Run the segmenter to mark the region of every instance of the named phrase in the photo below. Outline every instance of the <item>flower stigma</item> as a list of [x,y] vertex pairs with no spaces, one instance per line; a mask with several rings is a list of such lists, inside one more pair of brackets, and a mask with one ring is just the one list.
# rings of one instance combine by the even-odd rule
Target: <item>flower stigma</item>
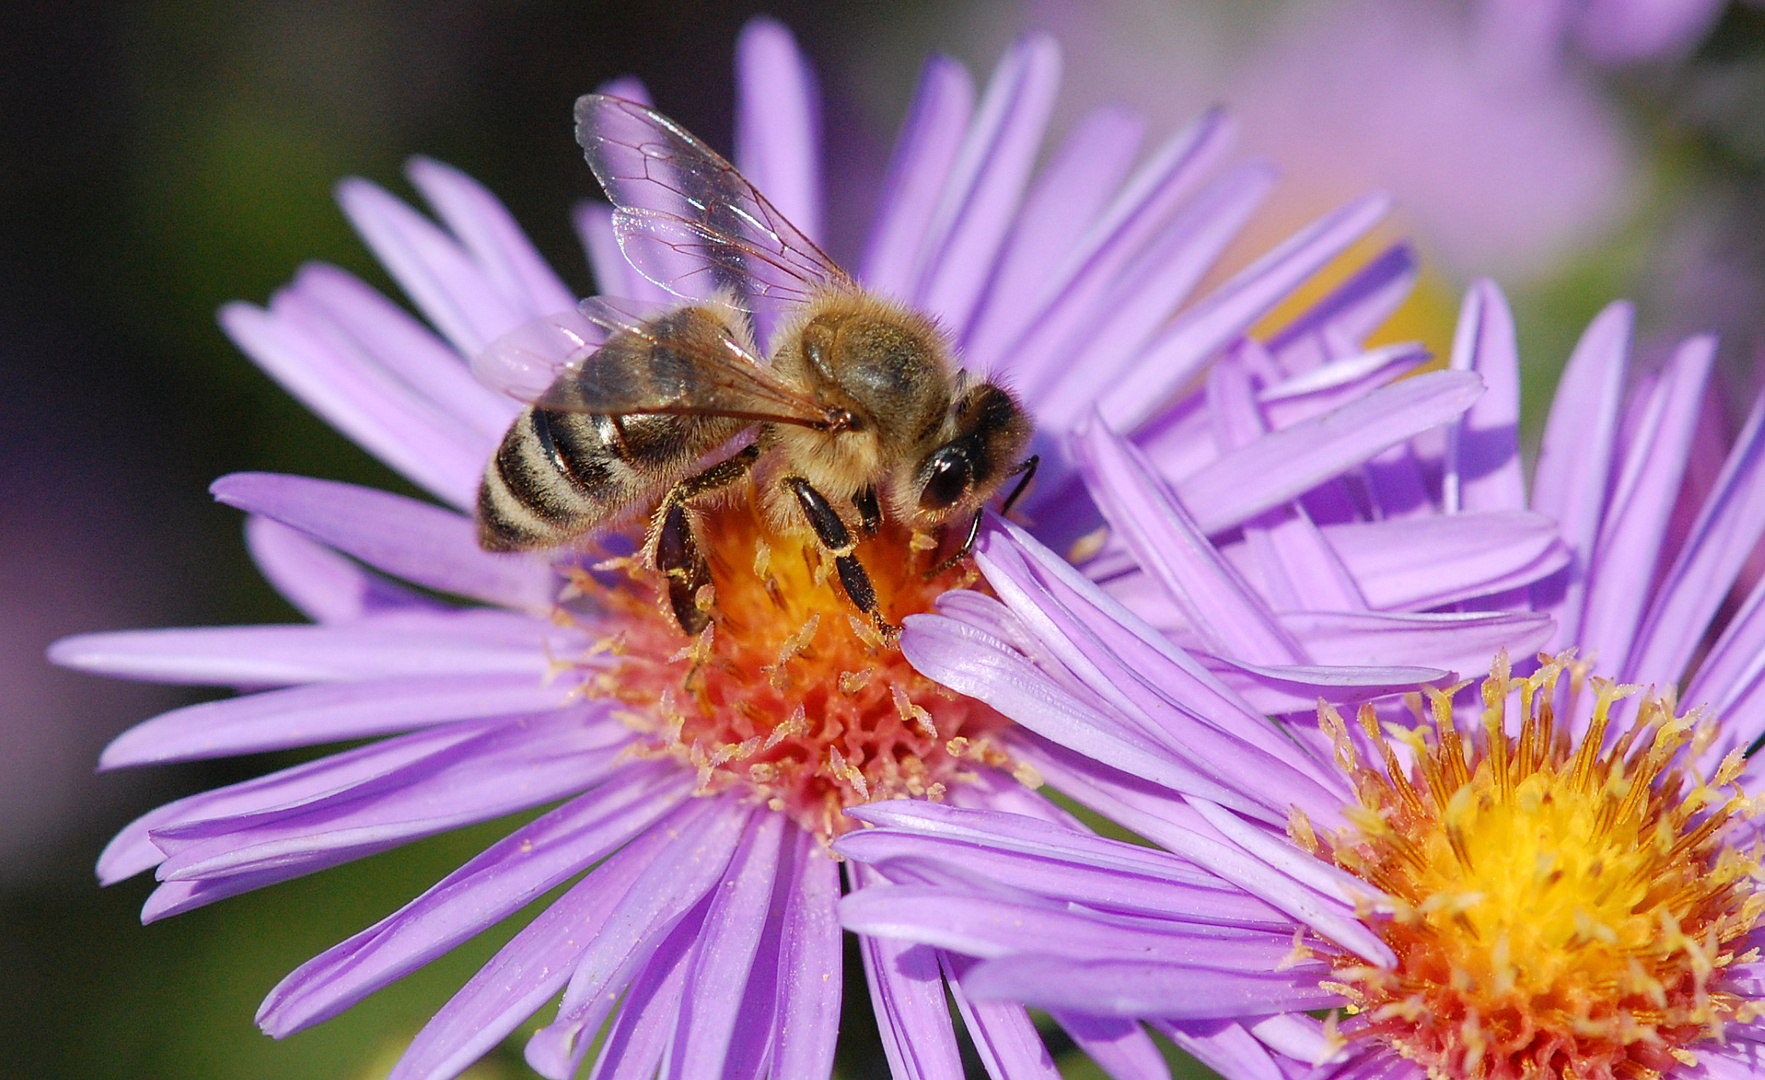
[[[913,797],[942,802],[952,786],[977,780],[976,765],[1002,769],[1032,787],[1041,783],[1033,767],[1011,761],[996,737],[1010,722],[988,706],[936,684],[910,667],[892,635],[859,611],[842,590],[832,556],[812,537],[773,529],[749,490],[696,507],[697,532],[712,578],[696,599],[710,621],[696,637],[686,636],[669,606],[665,579],[644,552],[597,564],[600,576],[576,570],[571,576],[575,589],[601,608],[594,623],[615,628],[585,663],[594,669],[587,693],[623,702],[622,721],[645,737],[637,752],[646,756],[671,756],[697,771],[699,795],[743,788],[827,841],[851,826],[842,809],[875,800]],[[876,591],[881,619],[896,628],[907,615],[929,611],[940,593],[977,583],[971,559],[927,577],[939,557],[937,537],[886,522],[856,549]]]
[[[1381,726],[1371,706],[1362,707],[1358,724],[1381,761],[1364,761],[1340,716],[1325,707],[1320,715],[1358,800],[1347,809],[1348,829],[1319,838],[1300,815],[1290,830],[1296,841],[1370,883],[1391,898],[1389,916],[1361,915],[1393,949],[1398,963],[1389,970],[1338,954],[1332,986],[1350,999],[1349,1038],[1380,1040],[1436,1078],[1650,1078],[1695,1061],[1697,1044],[1723,1041],[1725,1025],[1752,1021],[1762,1010],[1724,980],[1732,968],[1758,959],[1752,936],[1764,908],[1758,849],[1732,846],[1733,827],[1758,809],[1734,784],[1745,763],[1737,750],[1701,779],[1689,764],[1717,734],[1696,709],[1678,716],[1672,695],[1642,694],[1633,720],[1612,738],[1614,711],[1641,688],[1593,678],[1594,708],[1588,730],[1578,739],[1553,714],[1558,699],[1571,717],[1588,668],[1564,652],[1527,679],[1512,679],[1505,653],[1482,684],[1483,730],[1462,733],[1454,725],[1450,691],[1430,690],[1431,718],[1414,698],[1418,727]],[[1518,735],[1509,735],[1509,701],[1518,692]]]

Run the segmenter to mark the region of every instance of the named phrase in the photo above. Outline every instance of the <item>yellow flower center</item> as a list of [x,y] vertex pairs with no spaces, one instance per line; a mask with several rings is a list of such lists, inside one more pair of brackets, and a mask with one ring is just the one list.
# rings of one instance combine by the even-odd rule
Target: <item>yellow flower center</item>
[[[987,706],[941,687],[911,668],[895,643],[845,597],[830,556],[813,538],[779,534],[768,526],[748,491],[700,511],[698,535],[711,570],[712,587],[699,598],[711,621],[696,639],[683,634],[665,598],[664,579],[641,557],[609,560],[598,568],[621,576],[617,582],[577,573],[575,586],[598,604],[614,632],[599,648],[613,654],[612,664],[599,663],[589,692],[626,703],[621,718],[648,737],[645,753],[672,756],[698,771],[701,794],[743,788],[825,838],[848,828],[844,807],[878,799],[921,797],[940,802],[951,785],[976,780],[975,766],[1002,767],[1032,785],[1040,782],[1031,768],[1015,765],[997,745],[997,734],[1009,722]],[[929,579],[925,569],[938,565],[934,541],[886,522],[878,535],[861,543],[856,551],[875,587],[883,619],[896,627],[909,614],[928,611],[939,593],[973,584],[976,574],[968,561]]]
[[[1357,1037],[1381,1040],[1438,1078],[1646,1077],[1693,1062],[1698,1044],[1722,1040],[1725,1023],[1751,1020],[1760,1010],[1723,982],[1728,967],[1757,958],[1747,942],[1765,906],[1757,887],[1759,855],[1729,846],[1727,825],[1754,809],[1733,785],[1744,761],[1733,753],[1704,781],[1686,765],[1715,735],[1693,712],[1677,717],[1671,697],[1642,697],[1632,724],[1607,745],[1614,707],[1638,690],[1595,679],[1592,724],[1579,742],[1553,720],[1561,675],[1570,672],[1565,711],[1571,713],[1586,671],[1564,654],[1526,680],[1511,679],[1504,655],[1483,684],[1483,730],[1462,735],[1454,726],[1450,693],[1432,691],[1432,718],[1414,729],[1381,728],[1371,707],[1363,708],[1359,726],[1381,760],[1364,762],[1340,717],[1326,710],[1323,719],[1358,794],[1345,831],[1323,843],[1297,818],[1293,835],[1387,894],[1390,914],[1366,917],[1398,955],[1391,971],[1340,956],[1334,975],[1363,1023]],[[1518,693],[1518,733],[1508,723],[1510,696]]]

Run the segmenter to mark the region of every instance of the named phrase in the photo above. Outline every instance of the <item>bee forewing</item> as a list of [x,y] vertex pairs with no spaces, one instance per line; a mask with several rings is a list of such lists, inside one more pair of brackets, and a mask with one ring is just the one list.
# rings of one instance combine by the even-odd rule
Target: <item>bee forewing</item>
[[479,381],[498,391],[525,402],[533,402],[543,395],[561,373],[582,363],[611,335],[611,331],[587,317],[578,309],[531,320],[496,338],[471,359],[471,370]]
[[586,158],[616,209],[614,229],[627,259],[648,278],[678,295],[697,300],[733,292],[735,304],[753,311],[757,301],[787,304],[801,303],[819,291],[856,288],[850,278],[766,200],[740,172],[708,146],[664,116],[633,101],[591,93],[576,102],[577,136]]

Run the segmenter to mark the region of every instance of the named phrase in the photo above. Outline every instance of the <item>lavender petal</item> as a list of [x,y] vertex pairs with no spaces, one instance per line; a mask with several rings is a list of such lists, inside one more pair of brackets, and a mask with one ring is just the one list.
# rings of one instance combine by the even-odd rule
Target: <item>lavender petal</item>
[[881,207],[860,264],[859,278],[870,288],[909,301],[928,257],[932,238],[929,231],[938,202],[961,147],[974,106],[975,92],[971,76],[961,64],[937,54],[927,60],[883,184]]
[[[1612,662],[1629,655],[1647,595],[1637,584],[1653,578],[1672,504],[1677,496],[1714,353],[1714,339],[1698,336],[1681,345],[1652,396],[1637,435],[1618,475],[1593,557],[1587,603],[1580,643],[1584,654],[1602,656]],[[1626,665],[1613,674],[1628,681],[1637,674]],[[1650,678],[1676,679],[1676,672]]]
[[441,676],[334,684],[318,684],[265,692],[183,707],[142,722],[115,738],[100,757],[100,769],[237,755],[388,734],[460,721],[547,711],[564,706],[573,694],[569,685],[548,685],[528,676]]
[[1311,963],[1281,972],[1225,969],[1129,960],[1086,961],[1022,954],[982,962],[969,974],[968,989],[977,998],[1011,1000],[1046,1009],[1079,1010],[1110,1016],[1156,1016],[1173,1019],[1212,1019],[1329,1007],[1342,1001],[1340,996],[1318,987],[1319,976],[1329,969]]
[[[1423,516],[1320,526],[1320,532],[1339,557],[1374,610],[1395,611],[1433,608],[1516,584],[1537,580],[1563,567],[1569,558],[1552,520],[1538,513],[1510,511]],[[1227,554],[1237,559],[1241,549],[1227,547]]]
[[551,611],[559,586],[549,567],[528,556],[485,553],[477,543],[477,526],[470,518],[394,494],[348,484],[280,474],[235,473],[214,482],[209,490],[223,503],[278,520],[375,567],[426,587],[538,613]]
[[992,1080],[1028,1080],[1037,1076],[1047,1080],[1060,1080],[1061,1076],[1027,1012],[1021,1005],[992,1001],[973,1001],[962,990],[962,977],[974,964],[967,958],[940,952],[939,961],[952,997],[957,1004],[973,1046]]
[[770,812],[753,815],[731,858],[723,880],[714,889],[701,932],[703,942],[715,944],[700,948],[688,972],[674,1046],[669,1054],[668,1076],[675,1078],[722,1075],[746,987],[771,906],[786,820],[783,814]]
[[1049,36],[1034,34],[1017,41],[1001,61],[978,107],[977,115],[953,163],[938,208],[927,229],[934,242],[924,275],[915,291],[916,306],[945,323],[958,339],[962,338],[1017,209],[1050,116],[1060,76],[1059,50]]
[[1413,288],[1419,272],[1417,255],[1408,243],[1400,243],[1387,248],[1323,298],[1269,338],[1266,345],[1283,370],[1297,375],[1331,360],[1360,351],[1359,343],[1398,309]]
[[1554,614],[1560,630],[1547,648],[1556,648],[1578,641],[1584,608],[1586,580],[1607,498],[1626,373],[1626,362],[1634,312],[1628,303],[1609,304],[1585,329],[1563,372],[1547,425],[1534,474],[1533,508],[1556,520],[1564,542],[1572,553],[1572,564],[1553,589],[1534,586],[1534,605]]
[[425,198],[500,295],[516,303],[522,320],[572,308],[577,299],[549,266],[501,202],[480,183],[455,168],[420,155],[411,159],[406,168],[407,179]]
[[534,1034],[526,1045],[526,1060],[538,1073],[553,1080],[563,1080],[572,1075],[589,1048],[590,1042],[615,1003],[619,988],[650,955],[672,927],[715,887],[753,813],[726,800],[718,800],[713,809],[681,832],[652,863],[607,918],[577,963],[554,1021]]
[[1453,370],[1474,371],[1482,377],[1486,392],[1447,432],[1446,472],[1443,482],[1443,501],[1447,512],[1525,509],[1526,501],[1518,448],[1520,397],[1519,358],[1512,315],[1499,289],[1489,279],[1478,279],[1467,292],[1459,318],[1450,365]]
[[245,529],[248,549],[259,570],[291,604],[317,622],[349,622],[372,614],[403,610],[444,610],[440,603],[367,572],[351,560],[297,530],[267,517],[248,516]]
[[839,867],[812,833],[792,827],[787,843],[793,846],[793,862],[800,876],[787,898],[778,962],[779,993],[774,1038],[773,1075],[781,1080],[813,1080],[827,1075],[833,1063],[841,1004],[842,937],[836,908],[840,895]]
[[224,330],[250,358],[311,409],[365,449],[430,492],[460,508],[472,505],[482,464],[491,447],[490,442],[419,397],[385,371],[319,335],[327,331],[307,300],[287,290],[273,299],[271,311],[242,303],[227,304],[217,316]]
[[491,611],[462,611],[445,614],[388,615],[337,626],[299,625],[147,630],[81,635],[60,640],[48,650],[52,662],[82,670],[143,680],[231,686],[246,685],[276,686],[310,682],[343,681],[422,675],[528,675],[538,679],[548,672],[547,655],[571,654],[585,645],[571,633],[555,633],[527,617]]
[[714,808],[709,800],[689,800],[675,811],[665,827],[651,828],[591,872],[519,932],[436,1013],[412,1041],[387,1080],[449,1080],[497,1044],[564,987],[582,954],[590,948],[614,911],[681,832],[698,824]]
[[1221,457],[1198,472],[1175,480],[1175,492],[1206,534],[1213,535],[1278,505],[1288,502],[1384,450],[1464,412],[1483,390],[1477,375],[1467,372],[1436,372],[1420,375],[1378,390],[1331,413],[1275,433]]
[[736,43],[737,94],[736,163],[769,201],[810,240],[824,242],[821,193],[819,92],[815,75],[788,28],[774,19],[761,17],[750,20],[743,28]]
[[502,333],[546,311],[527,312],[519,297],[508,296],[460,243],[415,210],[372,183],[354,177],[337,185],[337,199],[360,236],[426,317],[461,354],[469,358]]
[[1289,1080],[1267,1051],[1235,1020],[1176,1020],[1159,1017],[1151,1023],[1180,1047],[1208,1067],[1233,1080]]
[[1171,1080],[1170,1070],[1157,1046],[1138,1022],[1123,1018],[1094,1016],[1080,1012],[1054,1011],[1053,1018],[1081,1050],[1115,1080]]
[[[944,985],[935,951],[925,946],[872,937],[862,937],[860,947],[880,1035],[892,1075],[897,1080],[962,1080],[964,1073],[945,996]],[[884,883],[880,876],[866,867],[851,865],[853,884],[859,890]]]
[[1094,372],[1100,384],[1111,388],[1099,399],[1098,408],[1113,429],[1130,432],[1154,416],[1175,391],[1191,379],[1207,359],[1243,332],[1304,280],[1375,224],[1388,211],[1389,199],[1372,195],[1325,216],[1274,249],[1190,309],[1127,366],[1117,372]]
[[581,870],[600,861],[676,807],[691,789],[691,775],[665,764],[642,764],[513,832],[471,860],[392,915],[302,965],[278,984],[258,1010],[257,1023],[267,1034],[280,1038],[334,1016],[374,991],[406,975],[511,914]]
[[1765,529],[1765,398],[1761,397],[1755,404],[1746,425],[1736,441],[1681,550],[1655,590],[1655,600],[1638,635],[1627,669],[1654,681],[1678,681],[1683,674],[1710,623]]

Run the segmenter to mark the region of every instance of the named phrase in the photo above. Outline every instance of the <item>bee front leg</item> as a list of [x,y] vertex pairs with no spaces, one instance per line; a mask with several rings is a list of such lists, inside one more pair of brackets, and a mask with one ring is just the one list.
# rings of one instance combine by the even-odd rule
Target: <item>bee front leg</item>
[[859,516],[861,535],[867,539],[875,537],[880,529],[881,521],[881,513],[877,489],[872,485],[865,488],[854,497],[853,504]]
[[899,629],[891,626],[882,617],[873,584],[854,552],[856,546],[844,522],[822,494],[803,477],[791,476],[781,482],[795,495],[819,541],[835,558],[835,566],[843,586],[852,603],[875,621],[878,629],[885,637],[892,637]]
[[750,445],[731,457],[677,484],[667,495],[658,509],[653,527],[655,565],[667,579],[670,606],[678,624],[687,635],[697,636],[709,621],[708,612],[699,605],[699,594],[712,580],[709,566],[697,542],[689,502],[697,496],[735,482],[749,473],[760,452],[757,446]]

